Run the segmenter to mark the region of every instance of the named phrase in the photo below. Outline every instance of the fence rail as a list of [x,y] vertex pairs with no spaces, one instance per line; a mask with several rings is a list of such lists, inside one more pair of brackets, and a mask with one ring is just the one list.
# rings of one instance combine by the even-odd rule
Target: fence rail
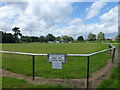
[[[28,53],[20,52],[16,52],[4,51],[0,51],[2,53],[7,53],[16,54],[29,55],[34,56],[32,55],[37,56],[47,56],[49,54],[40,54]],[[90,56],[90,54],[65,54],[68,56]]]
[[[113,61],[115,54],[116,47],[114,46],[110,43],[109,44],[109,49],[107,49],[96,52],[89,54],[66,54],[66,56],[84,56],[88,57],[87,60],[87,75],[86,73],[87,77],[87,86],[85,87],[89,88],[89,72],[90,70],[89,71],[90,67],[90,56],[98,54],[106,51],[110,51],[110,55],[112,50],[113,50],[112,59],[112,64],[113,62]],[[4,51],[0,51],[0,53],[8,53],[15,54],[28,55],[32,56],[32,75],[33,81],[35,78],[35,56],[46,56],[49,54],[38,54],[30,53],[16,52]]]
[[[112,48],[107,49],[96,52],[89,54],[65,54],[68,56],[89,56],[93,55],[107,51],[109,51],[115,49],[116,47],[111,44]],[[1,53],[5,53],[18,54],[26,55],[30,55],[34,56],[32,55],[37,56],[47,56],[49,54],[40,54],[28,53],[20,52],[16,52],[4,51],[0,51]]]

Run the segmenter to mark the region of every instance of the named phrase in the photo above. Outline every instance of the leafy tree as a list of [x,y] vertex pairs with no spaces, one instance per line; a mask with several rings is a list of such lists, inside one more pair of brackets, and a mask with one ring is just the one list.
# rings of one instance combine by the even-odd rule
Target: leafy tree
[[29,36],[22,36],[21,38],[21,42],[40,42],[40,38],[39,37],[31,36],[33,37]]
[[0,32],[2,35],[2,43],[15,43],[15,39],[13,35],[10,33],[5,33],[7,32],[3,33],[5,32]]
[[54,41],[55,39],[55,38],[52,34],[48,34],[45,39],[46,42],[50,41]]
[[117,34],[115,39],[118,41],[120,41],[120,34],[118,34],[118,36]]
[[12,28],[13,33],[14,31],[14,36],[16,40],[16,42],[19,42],[18,35],[21,36],[23,35],[21,34],[19,29],[21,28],[17,27],[14,27],[16,28]]
[[103,32],[99,32],[101,33],[98,33],[97,39],[101,41],[101,40],[105,40],[105,34]]
[[32,41],[31,37],[27,36],[22,36],[21,39],[22,42],[32,42],[31,39]]
[[77,41],[84,41],[84,40],[83,36],[79,36],[77,39]]
[[61,41],[61,37],[57,36],[59,37],[56,37],[56,41]]
[[20,38],[21,42],[27,42],[27,36],[21,36],[21,40]]
[[31,37],[27,36],[26,37],[26,42],[32,42]]
[[40,36],[39,41],[43,43],[45,41],[45,37],[44,36]]
[[91,33],[88,35],[88,40],[91,41],[95,41],[96,39],[96,35]]
[[39,38],[34,36],[30,37],[32,42],[39,42]]
[[118,28],[118,35],[116,36],[116,40],[120,42],[120,25]]
[[63,38],[62,39],[65,41],[73,41],[73,38],[66,35],[65,35],[61,37]]
[[73,41],[74,40],[71,36],[70,39],[70,41]]

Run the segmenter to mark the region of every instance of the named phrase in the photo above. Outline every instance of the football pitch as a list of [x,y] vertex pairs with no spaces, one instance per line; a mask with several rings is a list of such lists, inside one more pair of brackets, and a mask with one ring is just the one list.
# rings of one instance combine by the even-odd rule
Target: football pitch
[[[21,52],[32,53],[43,54],[54,53],[73,54],[87,54],[95,52],[106,49],[108,49],[108,44],[89,43],[20,43],[18,44],[2,44],[2,50],[5,51]],[[68,78],[72,79],[79,78],[86,78],[87,66],[87,57],[83,57],[67,56],[67,62],[62,64],[62,69],[58,70],[52,69],[52,64],[48,62],[48,57],[46,56],[35,56],[35,75],[38,76],[46,78]],[[21,74],[29,76],[32,76],[32,56],[25,55],[7,54],[2,54],[2,68],[8,70],[12,72]],[[99,54],[91,56],[90,59],[90,75],[98,70],[102,68],[106,65],[108,60],[111,56],[107,53],[109,52],[104,52]]]

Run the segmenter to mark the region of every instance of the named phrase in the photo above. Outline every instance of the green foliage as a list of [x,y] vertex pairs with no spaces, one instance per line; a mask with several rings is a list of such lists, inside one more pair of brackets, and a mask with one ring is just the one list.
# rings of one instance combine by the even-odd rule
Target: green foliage
[[65,35],[61,37],[63,40],[64,41],[73,41],[73,38],[66,35]]
[[26,36],[22,36],[20,40],[22,42],[39,42],[39,38],[38,37],[30,36],[32,37]]
[[61,37],[56,37],[56,41],[61,41]]
[[0,32],[2,36],[2,43],[15,43],[15,39],[13,35],[10,33],[5,33],[1,31]]
[[52,34],[48,34],[45,39],[46,42],[51,41],[55,41],[55,38]]
[[95,41],[96,39],[96,35],[91,33],[88,35],[88,40],[91,41]]
[[40,36],[39,41],[43,43],[44,41],[45,43],[45,37],[44,36]]
[[101,41],[101,40],[105,40],[105,34],[103,32],[99,32],[101,33],[98,33],[97,39]]
[[2,79],[2,88],[70,88],[70,87],[58,84],[59,85],[56,84],[54,85],[50,84],[52,85],[48,84],[39,84],[37,85],[33,84],[29,84],[26,80],[14,78],[13,77],[9,77],[3,76]]
[[79,36],[77,39],[77,41],[84,41],[84,40],[83,36]]
[[15,41],[18,42],[19,42],[18,36],[22,36],[22,34],[21,34],[19,29],[21,28],[18,27],[14,27],[16,28],[12,28],[12,30],[14,33]]
[[115,39],[120,42],[120,34],[116,35],[116,38]]
[[120,76],[120,71],[118,71],[119,69],[117,68],[120,68],[120,62],[119,65],[116,66],[113,70],[109,78],[105,80],[103,80],[99,86],[96,87],[99,88],[120,88],[119,84],[118,86],[119,82],[119,78],[120,80],[119,74]]
[[32,42],[32,38],[31,38],[27,36],[22,36],[21,38],[21,42]]

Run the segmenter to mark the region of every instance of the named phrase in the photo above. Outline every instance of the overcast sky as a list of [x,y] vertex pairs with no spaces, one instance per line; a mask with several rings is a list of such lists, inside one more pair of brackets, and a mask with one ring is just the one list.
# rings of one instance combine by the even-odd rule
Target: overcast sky
[[28,2],[8,2],[0,3],[0,30],[13,33],[11,29],[14,27],[20,27],[20,29],[23,35],[27,35],[32,36],[30,35],[39,36],[43,35],[45,36],[49,33],[54,34],[52,35],[57,36],[68,35],[74,37],[72,38],[77,38],[78,36],[83,35],[85,39],[89,33],[92,33],[97,34],[102,31],[102,32],[106,34],[106,38],[111,38],[115,37],[118,32],[118,3],[116,2],[102,2],[98,1],[94,2],[32,2],[26,1]]

